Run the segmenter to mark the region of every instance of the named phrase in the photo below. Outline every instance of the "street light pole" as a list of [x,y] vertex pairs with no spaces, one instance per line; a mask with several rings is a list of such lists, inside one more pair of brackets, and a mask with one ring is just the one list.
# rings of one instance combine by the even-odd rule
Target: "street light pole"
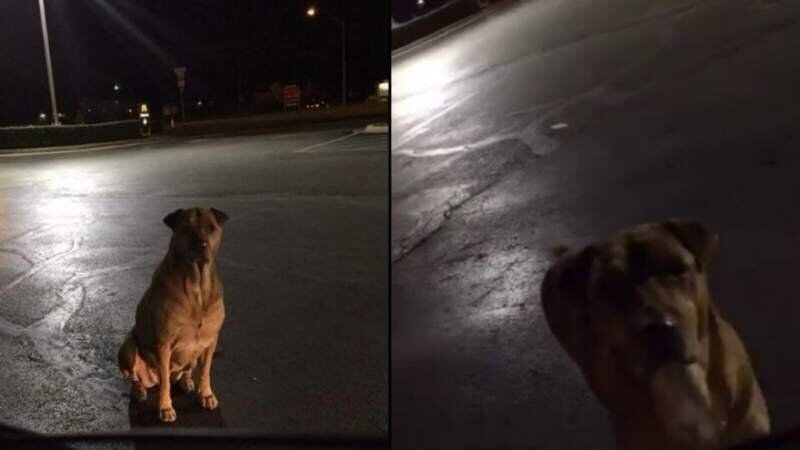
[[50,52],[50,49],[45,12],[44,0],[39,0],[39,4],[41,24],[44,44],[44,47],[50,94],[51,105],[52,109],[53,124],[57,126],[60,125],[56,101],[54,82]]
[[342,48],[341,55],[342,53],[342,62],[341,60],[342,68],[342,104],[347,105],[346,75],[346,35],[345,24],[343,20],[339,20],[341,27],[341,34],[342,40],[341,44]]
[[[341,27],[341,55],[342,77],[342,104],[347,105],[346,71],[346,26],[344,21],[330,14],[326,13],[324,15],[336,22],[338,22]],[[306,11],[307,16],[314,18],[317,14],[317,8],[311,5]]]

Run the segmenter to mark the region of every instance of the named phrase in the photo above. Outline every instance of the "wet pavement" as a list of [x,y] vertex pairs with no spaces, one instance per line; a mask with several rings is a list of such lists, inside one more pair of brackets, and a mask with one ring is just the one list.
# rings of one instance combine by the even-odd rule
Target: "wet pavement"
[[712,291],[724,315],[733,323],[750,349],[777,431],[800,423],[800,353],[794,351],[799,310],[794,282],[800,275],[796,249],[800,243],[800,214],[794,206],[800,187],[800,94],[800,3],[780,0],[670,1],[617,0],[603,4],[543,0],[502,4],[442,38],[393,56],[392,153],[392,443],[400,449],[461,448],[614,449],[606,416],[548,330],[539,305],[539,284],[548,265],[547,250],[557,244],[580,246],[630,224],[679,216],[697,217],[720,230],[721,252],[711,272]]
[[270,433],[325,433],[386,434],[388,426],[387,186],[388,144],[387,135],[350,135],[350,130],[326,130],[295,133],[164,142],[82,153],[0,158],[0,362],[0,421],[40,432],[115,431],[154,424],[152,412],[130,405],[128,390],[116,367],[116,351],[133,322],[135,308],[168,244],[170,232],[161,219],[178,207],[212,206],[228,213],[218,266],[225,288],[226,318],[212,372],[212,383],[221,406],[216,412],[201,411],[194,398],[176,398],[177,426],[247,428]]

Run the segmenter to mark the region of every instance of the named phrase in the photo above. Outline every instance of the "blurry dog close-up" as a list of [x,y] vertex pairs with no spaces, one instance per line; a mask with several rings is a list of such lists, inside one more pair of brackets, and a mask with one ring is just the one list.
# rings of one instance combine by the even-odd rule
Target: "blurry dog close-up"
[[708,449],[723,448],[767,435],[771,429],[768,410],[744,344],[713,301],[708,284],[708,268],[718,248],[718,236],[701,223],[684,220],[669,220],[662,223],[641,224],[621,231],[605,241],[590,245],[578,251],[557,250],[558,259],[548,271],[541,288],[542,305],[548,325],[562,347],[579,367],[593,393],[608,411],[618,443],[624,450],[663,449]]

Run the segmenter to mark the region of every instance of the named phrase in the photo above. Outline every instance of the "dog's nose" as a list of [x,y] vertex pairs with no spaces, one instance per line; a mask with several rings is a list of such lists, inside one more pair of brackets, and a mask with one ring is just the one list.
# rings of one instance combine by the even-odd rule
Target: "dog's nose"
[[192,245],[196,248],[207,248],[208,246],[208,242],[202,237],[198,235],[196,235],[192,237]]
[[659,327],[671,327],[675,325],[675,321],[666,315],[666,314],[651,306],[646,306],[638,311],[634,318],[634,323],[635,327],[641,330],[651,329],[655,329]]

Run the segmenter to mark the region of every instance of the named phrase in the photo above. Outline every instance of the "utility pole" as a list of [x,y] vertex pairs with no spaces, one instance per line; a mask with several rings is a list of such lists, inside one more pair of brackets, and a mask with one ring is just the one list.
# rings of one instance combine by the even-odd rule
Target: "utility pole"
[[[342,104],[346,106],[347,102],[346,75],[346,28],[345,21],[335,16],[325,12],[323,12],[324,15],[334,21],[339,23],[341,27],[341,55],[342,77]],[[317,8],[314,6],[310,6],[306,11],[306,16],[313,18],[317,16],[318,12]]]
[[177,86],[179,90],[180,96],[181,118],[182,123],[185,123],[184,95],[183,94],[186,82],[185,80],[186,68],[184,67],[178,67],[174,68],[177,79]]
[[50,48],[45,11],[44,0],[39,0],[40,15],[43,39],[49,87],[52,112],[53,124],[57,126],[60,125],[56,101],[53,72],[50,52]]
[[243,63],[242,58],[242,44],[244,40],[242,27],[243,27],[242,19],[243,11],[242,3],[238,1],[234,3],[233,14],[234,29],[237,31],[233,33],[234,47],[233,51],[234,55],[235,80],[236,88],[236,108],[237,112],[241,112],[243,100],[242,93],[242,67]]
[[346,32],[344,20],[340,20],[342,43],[341,41],[342,50],[341,54],[342,58],[341,65],[342,63],[342,104],[347,105],[346,75]]

